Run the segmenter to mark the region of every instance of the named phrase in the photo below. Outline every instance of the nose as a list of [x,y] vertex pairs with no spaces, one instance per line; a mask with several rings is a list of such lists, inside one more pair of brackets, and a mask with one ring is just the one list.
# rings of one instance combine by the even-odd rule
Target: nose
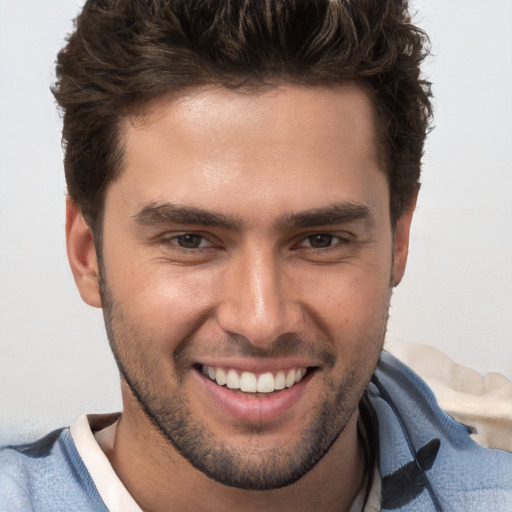
[[276,339],[283,335],[297,333],[299,328],[302,316],[300,304],[293,296],[294,285],[293,278],[284,271],[278,257],[270,251],[266,252],[253,250],[244,253],[232,258],[222,287],[223,293],[217,309],[217,320],[223,331],[235,335],[240,335],[256,346],[263,347],[271,345]]

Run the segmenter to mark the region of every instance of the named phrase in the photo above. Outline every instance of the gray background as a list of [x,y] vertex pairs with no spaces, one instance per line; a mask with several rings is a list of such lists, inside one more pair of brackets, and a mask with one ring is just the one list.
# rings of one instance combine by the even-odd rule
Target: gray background
[[[408,271],[393,300],[388,340],[411,341],[435,345],[459,362],[482,372],[499,371],[512,378],[512,84],[512,2],[508,0],[424,0],[414,2],[415,21],[431,35],[434,56],[424,70],[435,84],[436,127],[427,143],[422,190],[414,223]],[[84,305],[76,291],[66,260],[64,234],[64,207],[65,191],[60,144],[60,121],[48,88],[52,80],[53,62],[81,2],[70,0],[0,0],[0,443],[32,437],[75,420],[82,412],[106,412],[121,408],[117,374],[104,333],[101,312]]]

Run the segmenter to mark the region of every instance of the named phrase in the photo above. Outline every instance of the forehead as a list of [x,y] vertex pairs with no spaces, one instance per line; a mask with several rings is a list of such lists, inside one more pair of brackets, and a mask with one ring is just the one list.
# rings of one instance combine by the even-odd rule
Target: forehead
[[111,189],[122,188],[127,196],[133,195],[140,204],[169,201],[204,208],[206,201],[211,208],[234,209],[241,203],[270,211],[315,208],[329,202],[352,201],[355,195],[370,195],[375,183],[385,181],[384,173],[379,169],[373,108],[369,96],[353,83],[329,87],[282,85],[253,92],[228,90],[224,88],[203,87],[186,91],[176,97],[159,99],[149,106],[144,117],[126,119],[122,126],[125,156],[123,173],[110,185]]
[[[233,131],[237,136],[234,141],[240,142],[241,137],[249,137],[255,144],[264,138],[274,140],[276,145],[289,141],[288,137],[291,131],[301,129],[311,142],[331,142],[334,138],[340,143],[345,142],[349,134],[352,139],[366,143],[375,136],[375,112],[369,96],[363,88],[352,83],[346,83],[329,86],[304,86],[288,84],[274,85],[231,90],[221,87],[206,86],[187,89],[177,94],[156,98],[144,110],[143,115],[125,118],[121,128],[128,139],[141,139],[154,136],[158,130],[162,137],[178,133],[200,138],[207,144],[218,145],[227,131]],[[348,125],[351,130],[344,130]],[[217,129],[222,126],[222,133]]]

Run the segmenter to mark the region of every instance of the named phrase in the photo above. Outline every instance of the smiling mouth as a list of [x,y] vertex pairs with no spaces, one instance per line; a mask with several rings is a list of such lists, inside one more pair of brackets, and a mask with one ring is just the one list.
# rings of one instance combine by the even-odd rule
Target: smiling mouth
[[308,372],[308,367],[296,368],[258,374],[247,371],[240,372],[234,369],[215,367],[205,365],[201,365],[200,369],[203,375],[220,386],[223,386],[235,392],[250,393],[254,396],[269,396],[271,393],[293,387],[301,381]]

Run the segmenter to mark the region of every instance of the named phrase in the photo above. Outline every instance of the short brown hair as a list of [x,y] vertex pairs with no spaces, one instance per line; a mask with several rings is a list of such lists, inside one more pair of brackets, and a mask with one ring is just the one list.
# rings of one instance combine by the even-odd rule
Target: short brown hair
[[94,231],[101,216],[105,186],[122,171],[123,150],[119,130],[120,120],[158,96],[192,86],[216,84],[231,88],[258,88],[271,83],[289,82],[308,86],[333,84],[351,81],[359,84],[369,92],[375,107],[383,164],[389,178],[391,219],[395,221],[406,209],[419,186],[420,163],[431,114],[430,83],[421,78],[419,67],[426,54],[427,36],[411,23],[406,0],[88,0],[75,22],[75,29],[58,56],[56,71],[57,79],[52,90],[63,113],[64,161],[68,192]]

